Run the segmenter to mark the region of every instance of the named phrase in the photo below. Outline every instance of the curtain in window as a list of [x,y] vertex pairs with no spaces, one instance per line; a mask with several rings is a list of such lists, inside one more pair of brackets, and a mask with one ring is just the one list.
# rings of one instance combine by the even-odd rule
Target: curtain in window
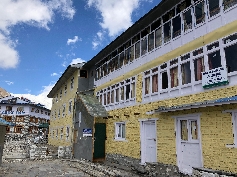
[[107,95],[107,104],[110,104],[110,92],[108,92]]
[[148,78],[145,78],[145,94],[149,94],[149,92],[150,86],[149,88],[150,84],[150,77],[146,77]]
[[152,76],[152,93],[158,92],[158,74],[156,74]]
[[120,94],[121,92],[121,100],[124,100],[124,87],[122,85],[121,90]]
[[178,67],[173,67],[175,68],[170,69],[171,83],[171,88],[179,86],[178,85]]
[[195,66],[196,71],[195,71],[196,73],[195,76],[196,74],[195,79],[196,81],[201,80],[202,80],[202,73],[204,70],[204,62],[203,57],[198,59],[197,59],[194,64]]

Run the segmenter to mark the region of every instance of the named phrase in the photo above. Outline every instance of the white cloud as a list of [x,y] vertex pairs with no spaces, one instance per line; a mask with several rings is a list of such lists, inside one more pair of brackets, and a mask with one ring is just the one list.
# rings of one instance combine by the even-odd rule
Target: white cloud
[[70,65],[79,63],[86,62],[86,61],[80,58],[75,58],[77,59],[73,59],[71,63],[70,64]]
[[40,94],[37,95],[33,95],[29,93],[23,94],[14,94],[12,93],[10,94],[16,97],[24,97],[29,99],[33,102],[38,103],[45,105],[46,108],[51,109],[52,105],[52,98],[48,98],[47,96],[49,92],[50,92],[54,85],[54,84],[51,83],[47,86],[43,86],[43,90],[41,90]]
[[132,25],[132,21],[131,16],[133,11],[137,8],[139,4],[139,0],[108,0],[88,0],[87,3],[89,7],[94,6],[101,14],[102,18],[102,22],[100,22],[100,24],[102,28],[108,30],[109,34],[109,36],[114,36],[121,32],[125,30]]
[[63,17],[70,19],[72,19],[75,13],[75,9],[72,6],[72,0],[48,0],[50,1],[42,0],[1,0],[0,11],[0,51],[2,51],[0,58],[1,68],[15,68],[19,62],[19,57],[18,53],[15,48],[15,47],[18,42],[17,40],[14,44],[10,38],[11,28],[12,27],[17,24],[26,24],[42,28],[49,30],[48,24],[53,23],[54,11],[60,12]]
[[9,81],[4,81],[9,85],[13,85],[14,83],[15,82]]
[[68,39],[67,41],[67,45],[73,44],[77,42],[78,41],[82,41],[81,37],[79,40],[78,36],[74,36],[74,38],[72,39]]
[[56,73],[52,73],[51,76],[58,76],[58,74]]
[[94,51],[96,48],[97,50],[98,45],[100,45],[100,41],[93,41],[92,43]]

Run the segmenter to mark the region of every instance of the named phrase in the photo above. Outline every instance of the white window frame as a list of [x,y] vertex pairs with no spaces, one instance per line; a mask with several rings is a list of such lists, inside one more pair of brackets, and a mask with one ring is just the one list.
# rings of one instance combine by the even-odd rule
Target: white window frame
[[237,148],[237,110],[226,110],[222,112],[225,113],[231,113],[232,117],[232,123],[233,137],[234,137],[233,140],[233,144],[226,144],[226,147],[229,148]]
[[[126,139],[126,122],[115,122],[115,140],[120,141],[125,141]],[[122,127],[119,126],[124,125],[124,129],[125,133],[124,131],[124,137],[120,137],[122,136],[123,133],[122,132],[122,129],[123,131]],[[119,133],[122,135],[120,136],[119,137]],[[120,131],[121,131],[120,133],[119,131]]]

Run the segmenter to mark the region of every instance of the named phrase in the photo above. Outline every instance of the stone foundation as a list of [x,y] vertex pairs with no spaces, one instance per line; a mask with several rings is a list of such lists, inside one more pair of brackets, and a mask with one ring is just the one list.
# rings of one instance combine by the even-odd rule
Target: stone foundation
[[237,177],[237,174],[234,174],[222,171],[218,171],[209,169],[201,168],[194,168],[193,173],[193,175],[191,176],[196,177]]
[[123,168],[123,169],[127,168],[131,169],[137,173],[143,176],[149,176],[156,177],[160,176],[164,177],[168,176],[177,177],[188,177],[188,175],[183,175],[185,174],[180,173],[177,166],[159,163],[147,163],[144,165],[140,165],[140,162],[141,160],[117,154],[106,154],[106,163],[109,164],[116,164],[112,166],[116,166],[119,168]]

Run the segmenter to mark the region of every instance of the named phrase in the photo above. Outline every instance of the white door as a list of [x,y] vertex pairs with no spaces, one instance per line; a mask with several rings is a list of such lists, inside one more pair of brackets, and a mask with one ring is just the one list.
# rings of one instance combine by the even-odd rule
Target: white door
[[157,162],[156,143],[156,126],[155,121],[144,121],[142,124],[142,128],[143,130],[141,131],[142,139],[142,144],[141,142],[142,150],[141,148],[142,154],[142,163],[149,162]]
[[186,118],[178,118],[177,121],[177,142],[178,162],[179,170],[184,173],[188,174],[192,174],[192,167],[202,167],[202,157],[200,139],[200,128],[198,119],[195,117],[190,117]]

